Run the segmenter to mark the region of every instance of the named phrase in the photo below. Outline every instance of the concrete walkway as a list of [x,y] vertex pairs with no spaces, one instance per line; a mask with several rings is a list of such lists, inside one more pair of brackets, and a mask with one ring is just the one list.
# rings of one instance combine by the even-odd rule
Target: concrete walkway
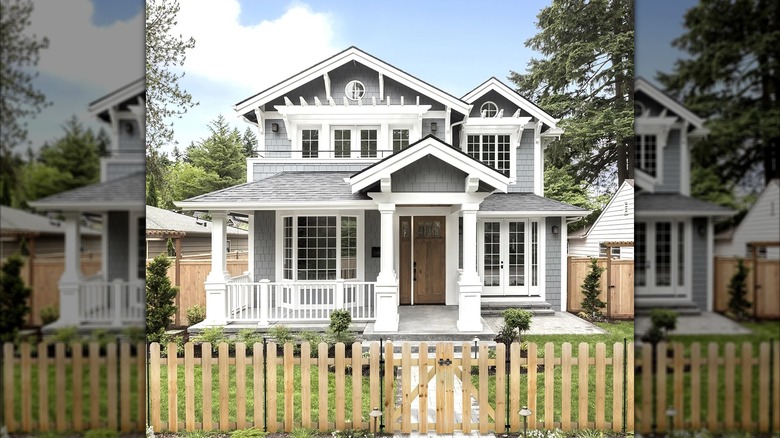
[[[603,334],[608,332],[590,322],[580,318],[567,312],[556,311],[554,315],[546,316],[534,316],[531,321],[531,327],[529,331],[522,333],[525,335],[546,335],[579,334],[583,335],[594,334]],[[484,317],[485,322],[496,332],[498,332],[503,322],[503,318],[498,315],[493,317]]]
[[[669,333],[675,335],[710,335],[714,334],[733,335],[740,335],[753,333],[751,331],[730,319],[717,313],[709,312],[703,312],[699,315],[680,315],[677,319],[677,328]],[[640,336],[646,332],[650,326],[650,320],[649,316],[637,316],[635,319],[635,333]]]

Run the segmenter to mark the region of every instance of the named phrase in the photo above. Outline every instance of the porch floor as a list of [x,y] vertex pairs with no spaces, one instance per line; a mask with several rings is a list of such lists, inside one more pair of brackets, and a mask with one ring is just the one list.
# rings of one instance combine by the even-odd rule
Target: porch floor
[[398,332],[391,333],[383,332],[374,332],[374,322],[368,323],[363,333],[364,340],[379,340],[380,337],[386,340],[423,341],[443,340],[454,341],[471,341],[475,336],[483,340],[491,341],[497,336],[495,332],[482,317],[483,330],[479,332],[459,332],[457,327],[458,313],[458,305],[449,306],[443,305],[416,305],[412,306],[399,306],[399,323]]

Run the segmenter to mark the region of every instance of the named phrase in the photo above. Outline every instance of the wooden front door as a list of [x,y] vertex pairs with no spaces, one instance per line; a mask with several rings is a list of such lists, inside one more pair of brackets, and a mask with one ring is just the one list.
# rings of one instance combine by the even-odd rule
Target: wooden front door
[[400,252],[399,258],[400,268],[400,304],[445,304],[445,251],[446,221],[444,216],[405,216],[400,218],[399,226]]

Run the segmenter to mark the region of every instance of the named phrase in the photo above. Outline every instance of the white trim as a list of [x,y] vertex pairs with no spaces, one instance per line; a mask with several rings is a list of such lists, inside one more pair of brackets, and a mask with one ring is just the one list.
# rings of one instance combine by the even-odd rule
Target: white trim
[[244,101],[234,106],[234,110],[240,113],[244,113],[250,108],[267,103],[296,89],[343,65],[351,61],[358,62],[422,94],[430,96],[438,100],[445,105],[464,113],[468,112],[469,106],[464,102],[370,55],[355,47],[351,47],[323,61]]
[[729,217],[738,213],[736,211],[718,212],[710,212],[693,210],[665,211],[661,211],[653,210],[649,211],[639,210],[635,210],[635,217],[644,218],[663,217],[661,218],[674,217]]
[[[109,178],[108,167],[109,165],[118,164],[140,164],[145,166],[145,157],[143,156],[129,156],[129,154],[121,154],[121,155],[110,157],[101,157],[99,161],[100,163],[100,173],[101,177],[100,182],[105,182],[113,178]],[[138,154],[131,154],[134,155],[140,155]]]
[[226,201],[201,202],[193,201],[183,201],[173,202],[176,206],[185,210],[207,210],[211,209],[220,210],[225,210],[235,212],[243,211],[260,210],[295,209],[303,208],[311,210],[346,209],[371,209],[375,208],[376,203],[371,200],[350,201],[344,200],[338,201],[321,201],[317,202],[307,201],[252,201],[248,202]]
[[688,141],[688,136],[684,134],[687,132],[688,123],[684,122],[681,130],[680,141],[680,178],[679,182],[680,186],[680,193],[687,196],[690,196],[690,161],[689,159],[690,153]]
[[484,217],[488,218],[499,217],[513,218],[518,217],[562,217],[574,219],[579,219],[593,212],[589,210],[581,212],[563,211],[528,210],[520,210],[516,211],[477,211],[477,217]]
[[555,128],[559,120],[554,118],[522,96],[494,77],[492,77],[469,93],[462,97],[463,100],[471,104],[490,91],[495,91],[509,100],[551,128]]
[[389,177],[395,172],[413,163],[426,156],[431,155],[468,174],[478,177],[483,181],[502,192],[506,193],[508,189],[509,179],[495,171],[488,170],[486,166],[477,166],[470,157],[454,150],[436,137],[427,137],[420,143],[409,147],[413,150],[406,153],[393,155],[377,165],[351,177],[349,181],[354,194],[384,177]]
[[560,312],[567,312],[568,299],[567,295],[568,289],[568,240],[567,231],[568,225],[563,217],[559,226],[560,244],[560,260],[561,264],[560,273],[560,280],[561,293]]
[[706,263],[707,267],[706,284],[706,301],[707,311],[714,311],[714,292],[713,283],[714,271],[713,273],[714,265],[714,226],[713,221],[708,219],[707,221],[706,238]]
[[642,77],[638,77],[635,81],[634,91],[635,95],[639,91],[643,92],[660,104],[688,121],[705,135],[708,131],[704,126],[704,120],[699,117],[684,106],[664,93]]
[[541,124],[537,124],[534,130],[534,135],[533,158],[534,162],[533,166],[534,172],[534,184],[533,193],[539,196],[544,196],[543,187],[543,178],[544,174],[543,161],[543,155],[541,137],[541,130],[542,126]]
[[[108,267],[109,259],[108,261],[109,247],[109,216],[108,212],[103,212],[101,215],[102,219],[103,229],[101,233],[101,266],[100,275],[103,281],[108,281]],[[147,254],[148,256],[148,249]]]
[[[546,260],[547,256],[546,237],[547,230],[546,225],[546,218],[540,217],[536,218],[526,217],[510,218],[506,217],[481,219],[477,217],[477,272],[480,279],[484,297],[500,298],[505,296],[519,298],[525,301],[546,301]],[[500,262],[508,264],[509,248],[509,222],[522,222],[524,226],[524,270],[523,274],[525,283],[523,286],[508,286],[509,272],[508,268],[500,272],[500,286],[484,286],[485,277],[484,266],[485,257],[484,252],[485,222],[499,222],[499,254]],[[537,279],[536,286],[532,286],[532,229],[533,223],[537,223]]]
[[463,192],[388,192],[384,193],[380,192],[371,192],[366,194],[377,204],[383,204],[388,203],[400,205],[448,205],[475,203],[479,204],[492,193],[486,192],[467,193]]
[[248,260],[247,271],[250,272],[250,281],[254,282],[259,280],[255,278],[255,246],[254,213],[250,213],[248,216],[248,237],[248,245],[247,249],[248,253]]
[[109,95],[99,99],[88,106],[88,111],[95,116],[101,112],[118,105],[127,100],[137,95],[145,93],[146,85],[145,78],[142,77],[128,84],[125,89],[111,93]]
[[138,279],[137,273],[138,267],[138,236],[139,232],[138,227],[138,219],[142,216],[137,212],[128,212],[128,271],[127,281],[137,281]]
[[123,211],[145,211],[145,206],[142,201],[123,201],[87,203],[83,202],[79,203],[62,201],[58,202],[47,202],[43,203],[34,201],[27,203],[33,207],[43,209],[50,211],[55,210],[83,212],[104,211],[114,210]]

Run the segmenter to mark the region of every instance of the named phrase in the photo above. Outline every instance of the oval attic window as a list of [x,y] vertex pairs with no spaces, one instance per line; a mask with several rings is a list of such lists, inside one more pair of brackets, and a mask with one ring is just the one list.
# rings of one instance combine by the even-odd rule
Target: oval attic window
[[480,113],[485,117],[495,117],[498,111],[497,106],[495,103],[488,101],[483,104],[480,109]]
[[345,88],[346,97],[351,100],[355,101],[362,98],[365,94],[365,87],[360,81],[354,80],[348,83]]

